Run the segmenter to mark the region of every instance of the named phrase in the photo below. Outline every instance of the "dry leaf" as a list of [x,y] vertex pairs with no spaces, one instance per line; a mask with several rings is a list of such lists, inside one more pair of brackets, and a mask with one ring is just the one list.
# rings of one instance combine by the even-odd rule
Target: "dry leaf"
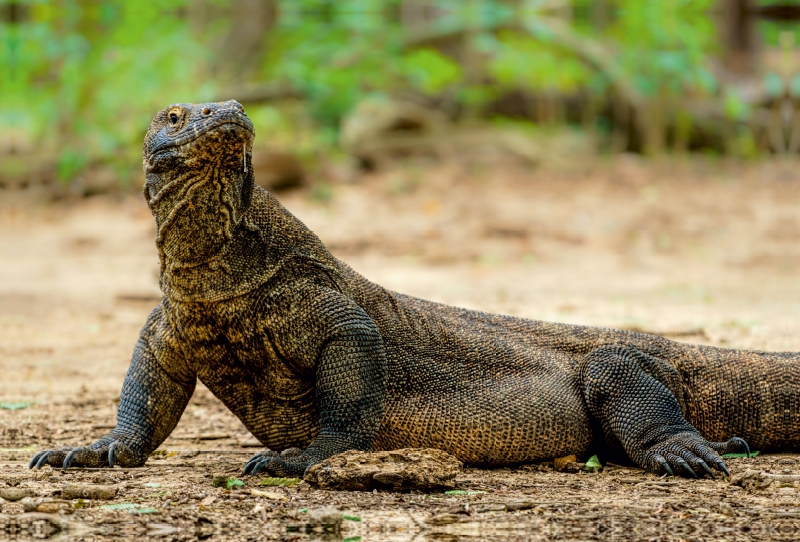
[[255,489],[250,489],[250,494],[254,496],[263,497],[274,500],[286,501],[288,499],[283,495],[278,493],[266,491]]
[[568,463],[576,463],[578,458],[574,455],[569,455],[567,456],[554,459],[554,470],[561,471],[565,468]]

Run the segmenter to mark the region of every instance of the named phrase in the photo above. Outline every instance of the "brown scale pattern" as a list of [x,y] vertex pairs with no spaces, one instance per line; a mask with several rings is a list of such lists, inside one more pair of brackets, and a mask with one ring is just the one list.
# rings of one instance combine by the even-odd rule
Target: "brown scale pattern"
[[163,299],[142,330],[121,395],[117,428],[91,446],[39,452],[30,466],[140,465],[174,428],[199,378],[269,450],[254,456],[244,471],[296,476],[316,462],[347,449],[440,448],[471,464],[504,465],[595,451],[618,460],[628,458],[648,470],[691,475],[726,469],[718,453],[747,450],[746,441],[763,451],[800,449],[800,365],[796,354],[745,352],[680,344],[647,334],[542,322],[459,309],[395,293],[370,282],[331,255],[317,237],[266,192],[254,185],[250,153],[255,132],[239,103],[171,105],[156,116],[144,140],[143,161],[146,177],[144,192],[157,223]]

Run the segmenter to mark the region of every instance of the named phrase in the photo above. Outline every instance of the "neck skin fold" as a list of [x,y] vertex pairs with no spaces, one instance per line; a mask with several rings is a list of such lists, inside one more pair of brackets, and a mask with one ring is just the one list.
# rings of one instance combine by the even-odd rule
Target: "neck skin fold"
[[200,266],[218,261],[226,246],[235,240],[235,233],[241,224],[249,206],[254,182],[249,152],[235,167],[211,162],[200,167],[175,169],[159,175],[148,174],[148,185],[160,186],[159,192],[148,201],[157,225],[156,245],[158,249],[162,274],[168,269]]

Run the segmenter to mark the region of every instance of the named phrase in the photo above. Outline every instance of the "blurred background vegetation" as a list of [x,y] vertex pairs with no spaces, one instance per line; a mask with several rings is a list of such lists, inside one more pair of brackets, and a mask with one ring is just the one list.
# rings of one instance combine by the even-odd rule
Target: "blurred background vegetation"
[[140,143],[153,114],[170,103],[238,99],[255,123],[263,182],[277,189],[301,183],[309,171],[325,171],[330,164],[352,163],[354,168],[382,167],[388,157],[458,155],[458,149],[493,146],[533,164],[552,154],[552,141],[562,141],[568,160],[576,153],[698,153],[747,159],[800,153],[800,1],[737,0],[0,0],[0,66],[0,187],[50,186],[83,194],[140,185]]

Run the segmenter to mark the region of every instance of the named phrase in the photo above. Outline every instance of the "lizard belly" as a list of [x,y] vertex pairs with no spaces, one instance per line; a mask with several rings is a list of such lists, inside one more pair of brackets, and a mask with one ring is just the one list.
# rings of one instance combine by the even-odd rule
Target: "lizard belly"
[[[433,447],[448,451],[467,463],[497,465],[556,457],[587,451],[593,439],[589,414],[580,388],[575,354],[559,349],[557,342],[548,342],[535,322],[450,307],[400,294],[379,290],[383,305],[364,303],[381,332],[386,349],[389,372],[385,410],[374,448]],[[366,292],[370,286],[354,279]]]
[[[425,389],[390,386],[384,417],[375,444],[375,449],[393,449],[407,447],[427,447],[443,449],[469,464],[499,465],[525,462],[587,452],[593,439],[589,414],[577,381],[564,371],[538,369],[502,377],[473,378],[467,373],[446,388],[433,385]],[[458,369],[450,373],[458,376]]]

